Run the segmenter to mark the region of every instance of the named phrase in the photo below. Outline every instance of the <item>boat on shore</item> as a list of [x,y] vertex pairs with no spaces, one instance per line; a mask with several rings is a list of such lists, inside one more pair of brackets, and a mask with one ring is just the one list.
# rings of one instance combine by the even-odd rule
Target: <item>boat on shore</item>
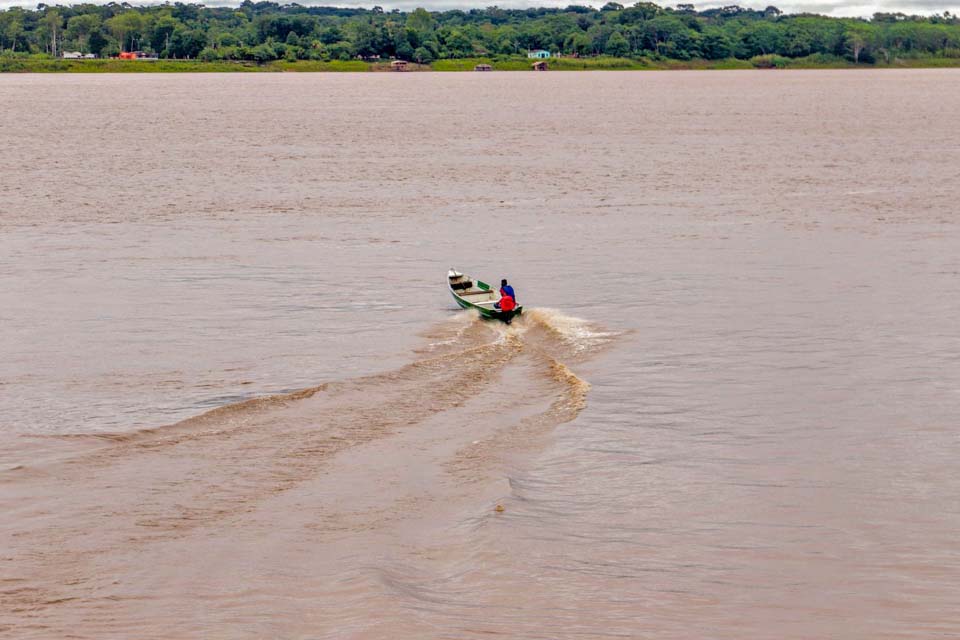
[[459,306],[465,309],[476,309],[483,318],[494,319],[510,324],[513,318],[522,314],[523,306],[517,305],[512,311],[501,311],[497,306],[501,297],[499,292],[486,283],[459,272],[452,268],[448,273],[448,287],[453,297]]

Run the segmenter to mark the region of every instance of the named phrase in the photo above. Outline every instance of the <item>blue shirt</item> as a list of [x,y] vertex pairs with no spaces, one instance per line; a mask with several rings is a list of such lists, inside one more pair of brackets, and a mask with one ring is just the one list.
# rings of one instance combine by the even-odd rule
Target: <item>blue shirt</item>
[[511,285],[506,285],[501,288],[501,295],[508,295],[516,301],[516,296],[513,289]]

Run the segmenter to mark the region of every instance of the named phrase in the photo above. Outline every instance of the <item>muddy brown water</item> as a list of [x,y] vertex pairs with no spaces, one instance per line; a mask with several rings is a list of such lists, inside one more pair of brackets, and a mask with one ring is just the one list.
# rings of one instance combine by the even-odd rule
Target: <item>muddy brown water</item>
[[[960,233],[958,226],[960,72],[772,72],[1,76],[0,98],[0,638],[156,638],[894,638],[960,637],[960,440]],[[454,308],[442,284],[450,265],[492,281],[509,276],[529,313],[509,328],[480,321]]]

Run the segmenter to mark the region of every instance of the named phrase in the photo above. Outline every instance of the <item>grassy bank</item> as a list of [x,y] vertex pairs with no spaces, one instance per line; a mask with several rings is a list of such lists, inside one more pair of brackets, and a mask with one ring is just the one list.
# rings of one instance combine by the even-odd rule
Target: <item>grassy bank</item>
[[[643,58],[634,59],[603,56],[588,58],[553,58],[546,60],[550,70],[642,70],[654,68],[649,61]],[[485,58],[474,58],[439,60],[431,64],[432,69],[436,71],[472,71],[477,64],[489,64],[497,71],[530,71],[533,61],[523,57],[501,57]]]
[[[261,63],[249,61],[222,61],[204,62],[192,60],[131,61],[114,59],[76,60],[24,57],[0,57],[0,73],[130,73],[223,72],[353,72],[390,71],[389,62],[284,60]],[[960,58],[927,57],[923,58],[900,58],[868,64],[856,64],[842,57],[815,55],[804,58],[793,58],[772,55],[743,60],[734,58],[719,60],[678,60],[643,58],[620,58],[605,56],[586,58],[553,58],[547,61],[552,71],[610,70],[715,70],[750,69],[952,68],[960,66]],[[532,62],[524,57],[473,58],[438,60],[429,65],[409,64],[409,71],[471,72],[477,64],[490,64],[495,71],[530,71]]]
[[[687,60],[658,59],[645,57],[633,58],[620,58],[605,56],[585,58],[552,58],[548,60],[549,70],[568,71],[593,70],[726,70],[749,69],[860,69],[883,68],[960,68],[960,58],[927,57],[923,58],[896,58],[889,62],[863,63],[856,64],[840,56],[816,55],[800,58],[793,58],[771,55],[754,57],[748,60],[733,58],[714,60],[695,59]],[[524,58],[473,58],[469,59],[443,60],[434,62],[431,66],[435,71],[472,71],[476,64],[485,63],[500,71],[522,70],[527,71],[531,69],[531,61]]]
[[260,64],[250,61],[223,61],[205,62],[193,60],[175,60],[137,61],[113,59],[74,60],[25,58],[0,58],[0,72],[45,73],[159,73],[194,72],[276,72],[291,71],[314,72],[362,72],[375,70],[375,65],[358,60],[344,61],[276,61]]

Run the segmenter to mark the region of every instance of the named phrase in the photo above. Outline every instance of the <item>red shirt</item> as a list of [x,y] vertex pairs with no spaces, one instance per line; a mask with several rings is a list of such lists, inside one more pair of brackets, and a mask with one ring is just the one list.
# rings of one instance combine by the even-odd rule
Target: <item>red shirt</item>
[[506,312],[514,310],[516,304],[513,298],[509,296],[502,296],[499,302],[501,310]]

